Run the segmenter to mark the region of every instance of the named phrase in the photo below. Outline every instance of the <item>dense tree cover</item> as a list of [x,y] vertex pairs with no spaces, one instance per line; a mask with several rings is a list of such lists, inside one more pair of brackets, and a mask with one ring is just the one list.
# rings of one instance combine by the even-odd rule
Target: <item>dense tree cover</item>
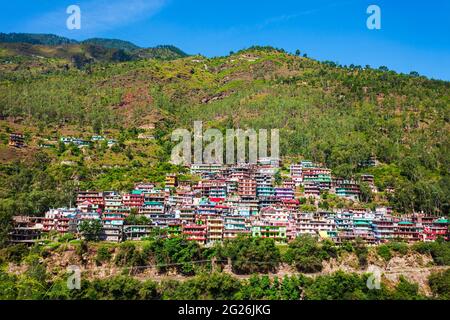
[[19,33],[0,33],[0,43],[24,43],[46,45],[64,45],[74,43],[78,41],[55,35],[49,34],[41,34]]
[[[113,260],[114,264],[119,267],[129,267],[132,272],[136,273],[142,271],[148,267],[156,267],[157,271],[161,273],[165,273],[171,270],[174,270],[183,275],[192,275],[205,270],[210,270],[213,253],[207,248],[201,248],[196,242],[188,241],[183,238],[174,238],[166,239],[158,236],[149,240],[143,241],[142,246],[130,241],[123,242],[119,245]],[[100,263],[110,261],[112,256],[109,249],[105,247],[97,252],[96,262]]]
[[125,242],[120,244],[118,252],[115,256],[114,263],[118,266],[129,266],[134,267],[147,265],[147,262],[149,258],[149,253],[146,248],[142,249],[138,247],[132,242]]
[[35,154],[31,162],[27,164],[23,163],[4,164],[0,164],[0,212],[2,216],[11,214],[20,215],[28,214],[37,215],[42,214],[51,207],[68,205],[70,202],[74,203],[75,191],[75,183],[73,180],[77,170],[72,168],[60,168],[63,170],[56,170],[50,164],[52,159],[44,152],[40,152]]
[[299,272],[310,273],[318,272],[322,270],[322,261],[323,261],[336,256],[336,249],[331,241],[327,241],[319,244],[318,239],[309,235],[304,235],[297,238],[288,244],[288,248],[284,255],[284,260],[288,263],[292,264]]
[[[11,246],[0,250],[0,270],[5,270],[2,266],[10,262],[24,267],[26,271],[19,276],[0,271],[0,299],[198,299],[353,299],[425,299],[418,291],[418,285],[402,277],[394,287],[382,279],[380,289],[369,289],[367,285],[369,274],[356,274],[340,272],[311,278],[301,274],[272,279],[265,275],[254,275],[275,271],[281,260],[291,263],[301,272],[316,272],[322,269],[318,265],[320,259],[327,259],[338,255],[343,251],[357,253],[355,248],[361,244],[348,243],[338,248],[328,241],[318,243],[316,239],[309,237],[302,237],[296,240],[281,253],[272,241],[255,241],[251,238],[244,237],[208,248],[202,248],[197,244],[181,238],[164,239],[160,236],[141,242],[125,242],[118,245],[110,243],[102,243],[74,242],[75,250],[81,265],[88,266],[91,261],[98,265],[119,268],[121,275],[106,279],[89,280],[83,276],[81,291],[68,291],[64,277],[57,276],[46,269],[46,258],[63,243],[51,243],[29,247],[22,245]],[[400,254],[413,249],[422,253],[431,253],[437,264],[449,264],[448,255],[450,243],[441,241],[434,243],[417,244],[405,249],[404,244],[395,242],[386,244],[387,248]],[[129,277],[143,271],[147,267],[156,268],[161,274],[176,270],[179,274],[189,276],[183,281],[168,280],[158,283],[149,280],[142,282]],[[431,275],[428,280],[434,299],[448,299],[449,271],[445,270]],[[249,279],[238,279],[216,267],[230,258],[234,272],[238,274],[253,274]]]
[[218,255],[219,259],[227,258],[231,259],[232,268],[235,273],[250,274],[258,272],[262,272],[264,273],[276,270],[281,262],[281,254],[273,239],[252,237],[250,236],[239,235],[236,239],[230,240],[226,240],[217,255]]
[[423,254],[428,252],[432,256],[433,260],[437,265],[441,265],[446,266],[450,265],[450,242],[445,241],[441,237],[437,241],[433,242],[419,242],[413,245],[413,250]]
[[450,300],[450,269],[445,270],[445,271],[432,274],[430,276],[428,279],[429,285],[435,298],[447,300]]
[[[366,284],[368,275],[362,275],[340,272],[315,278],[310,278],[300,275],[270,278],[266,276],[252,276],[247,279],[239,279],[225,273],[216,272],[209,274],[201,274],[183,281],[171,280],[165,280],[159,283],[151,280],[140,281],[129,276],[121,275],[103,279],[88,280],[82,277],[81,290],[68,290],[66,276],[49,282],[41,273],[29,273],[19,276],[0,271],[0,299],[82,299],[89,300],[93,299],[108,300],[151,300],[156,299],[179,300],[185,299],[196,300],[206,299],[211,300],[257,300],[261,299],[274,300],[384,300],[388,299],[407,300],[428,299],[418,292],[418,286],[402,277],[392,290],[382,282],[380,289],[369,289]],[[431,275],[429,280],[436,299],[448,299],[448,272],[444,274]]]
[[407,244],[402,242],[391,241],[387,243],[377,246],[377,254],[381,257],[386,261],[388,261],[392,258],[393,254],[393,253],[397,253],[401,255],[406,255],[409,251],[409,249]]
[[418,292],[418,285],[409,281],[402,277],[400,279],[394,290],[388,289],[384,283],[381,282],[380,289],[368,289],[367,282],[368,275],[364,275],[360,276],[355,274],[349,274],[339,271],[331,275],[319,276],[315,280],[310,286],[305,289],[305,295],[307,299],[316,300],[384,300],[388,299],[403,300],[411,300],[424,299],[425,297]]
[[[207,251],[200,247],[198,243],[177,237],[168,239],[158,238],[155,241],[151,242],[148,248],[153,254],[155,263],[159,272],[165,272],[174,268],[179,272],[185,275],[190,275],[194,274],[197,268],[207,264],[200,261],[208,259],[205,255]],[[199,264],[195,262],[200,262]]]

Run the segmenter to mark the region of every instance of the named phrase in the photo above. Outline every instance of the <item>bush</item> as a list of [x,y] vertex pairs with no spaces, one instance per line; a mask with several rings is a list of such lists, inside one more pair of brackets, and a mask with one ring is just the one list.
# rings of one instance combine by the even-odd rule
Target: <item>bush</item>
[[366,292],[369,291],[363,278],[356,274],[347,274],[341,271],[339,271],[333,274],[321,276],[317,277],[309,287],[305,289],[305,299],[310,300],[362,300],[366,298]]
[[450,300],[450,269],[444,270],[446,271],[431,274],[428,279],[428,282],[434,297],[434,298],[439,299],[446,300]]
[[304,292],[304,288],[314,281],[313,280],[303,275],[295,276],[285,276],[282,280],[277,277],[271,280],[268,276],[262,276],[254,275],[247,280],[243,280],[241,288],[236,297],[237,299],[250,300],[258,300],[262,299],[267,300],[299,300]]
[[87,242],[83,240],[78,244],[76,245],[75,249],[76,253],[78,256],[83,265],[84,265],[87,263],[88,259],[89,247]]
[[26,275],[30,278],[35,280],[41,283],[45,282],[47,278],[46,268],[45,264],[41,261],[39,256],[34,254],[31,254],[24,259],[26,264],[27,264],[27,268]]
[[450,243],[442,240],[438,240],[434,242],[419,242],[414,244],[412,248],[415,251],[422,254],[430,254],[432,257],[434,262],[438,265],[446,266],[444,265],[450,265]]
[[58,241],[63,243],[72,241],[72,240],[76,239],[75,235],[72,233],[68,233],[61,235],[58,239]]
[[145,280],[141,285],[141,287],[139,291],[139,295],[140,299],[145,300],[156,300],[161,299],[161,295],[159,291],[158,290],[159,288],[157,283],[151,280]]
[[395,289],[391,298],[395,300],[415,300],[422,299],[425,298],[418,293],[419,289],[418,284],[409,282],[409,281],[404,278],[404,276],[400,276],[399,281],[395,288]]
[[163,295],[163,299],[174,300],[209,300],[213,299],[226,300],[236,299],[236,296],[242,286],[242,282],[228,274],[220,273],[214,273],[210,274],[202,274],[188,280],[179,282],[175,281],[164,281],[161,285],[161,291]]
[[154,255],[154,258],[159,272],[165,272],[172,268],[185,275],[193,275],[200,266],[196,262],[203,259],[202,250],[198,243],[181,238],[172,238],[168,239],[158,238],[153,242],[152,242],[146,250]]
[[143,266],[147,264],[147,258],[142,250],[136,247],[134,243],[130,242],[124,242],[119,246],[119,250],[116,255],[114,263],[118,266],[126,266],[130,267]]
[[98,248],[95,260],[97,265],[101,265],[102,264],[110,261],[112,256],[110,250],[106,245],[103,245]]
[[[284,256],[284,260],[292,265],[300,272],[312,273],[316,272],[320,272],[322,269],[322,261],[330,258],[330,254],[318,243],[317,239],[309,235],[303,235],[298,237],[294,240],[289,243],[288,248]],[[329,243],[324,247],[331,251],[331,247]]]
[[224,253],[227,257],[231,258],[233,271],[242,274],[249,274],[258,272],[265,273],[275,271],[278,267],[281,260],[280,252],[273,239],[261,238],[239,235],[236,239],[225,241],[224,246]]
[[363,239],[359,238],[355,239],[354,248],[356,255],[357,255],[360,267],[363,268],[367,267],[368,261],[367,263],[368,255],[368,250],[366,245]]
[[389,261],[392,257],[391,251],[390,247],[384,244],[383,245],[379,245],[376,250],[377,250],[377,254],[386,261]]
[[18,264],[22,261],[24,257],[28,255],[29,251],[28,247],[26,245],[22,244],[16,244],[18,245],[13,245],[5,248],[0,251],[0,255],[4,258],[1,259],[7,262],[12,262]]
[[408,253],[409,249],[407,244],[403,242],[390,242],[386,245],[388,245],[390,249],[400,254],[401,255],[405,255]]

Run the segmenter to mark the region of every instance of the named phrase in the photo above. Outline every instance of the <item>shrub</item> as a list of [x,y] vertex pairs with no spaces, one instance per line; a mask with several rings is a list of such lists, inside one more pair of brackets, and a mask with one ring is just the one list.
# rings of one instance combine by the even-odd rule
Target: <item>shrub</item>
[[400,276],[399,281],[396,286],[392,296],[391,298],[395,300],[415,300],[422,299],[425,298],[418,293],[419,289],[419,288],[418,284],[409,282],[404,276]]
[[5,248],[1,250],[1,255],[6,262],[12,262],[18,264],[21,262],[24,257],[28,255],[29,251],[28,247],[26,245],[22,244],[18,244],[16,245],[10,246]]
[[384,244],[383,245],[379,245],[376,250],[377,250],[377,254],[386,261],[389,261],[392,257],[391,251],[390,247]]
[[26,274],[28,277],[33,279],[41,283],[45,282],[47,278],[46,268],[45,264],[41,261],[39,256],[35,254],[31,254],[24,259],[26,264],[27,264],[27,269]]
[[98,248],[97,253],[95,260],[97,265],[100,265],[106,262],[108,262],[110,261],[112,256],[110,250],[106,245],[103,245]]
[[174,268],[179,272],[185,275],[190,275],[194,274],[199,265],[194,262],[198,261],[202,259],[202,250],[198,243],[181,238],[172,238],[168,239],[158,238],[150,244],[146,251],[152,254],[157,265],[158,272],[166,272],[170,267]]
[[368,251],[367,247],[365,243],[361,238],[357,238],[355,241],[354,245],[354,249],[356,254],[358,258],[359,264],[361,268],[365,268],[367,266],[368,262],[367,263],[368,255]]
[[434,262],[438,265],[450,265],[450,243],[442,240],[438,240],[434,242],[419,242],[413,245],[412,249],[417,252],[423,254],[430,254],[432,257]]
[[434,273],[429,276],[428,281],[430,287],[433,294],[434,298],[445,300],[450,300],[450,269],[447,269],[446,271]]
[[248,274],[259,272],[264,273],[274,271],[278,268],[281,258],[280,252],[273,239],[262,238],[240,235],[235,239],[224,242],[224,253],[227,257],[231,258],[233,271],[237,273]]
[[390,249],[400,254],[400,255],[404,255],[408,253],[409,249],[407,244],[403,242],[390,242],[386,245],[388,245]]
[[118,266],[122,266],[133,267],[146,265],[147,261],[147,258],[142,250],[136,247],[134,243],[130,242],[124,242],[119,246],[119,250],[116,255],[114,263]]
[[[322,270],[322,261],[330,258],[330,254],[320,246],[316,238],[309,235],[302,235],[289,243],[288,248],[284,256],[284,260],[292,265],[300,272],[304,272],[309,273],[318,272]],[[329,250],[331,250],[329,243],[325,247]]]
[[64,242],[63,243],[72,241],[72,240],[76,239],[75,235],[72,233],[67,233],[62,235],[58,238],[59,243],[60,242]]

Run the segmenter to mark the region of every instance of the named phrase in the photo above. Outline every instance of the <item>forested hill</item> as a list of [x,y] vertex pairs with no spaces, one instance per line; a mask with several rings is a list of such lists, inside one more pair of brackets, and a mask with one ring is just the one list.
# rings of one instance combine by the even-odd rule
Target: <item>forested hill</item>
[[[203,120],[205,127],[227,128],[231,127],[280,128],[281,154],[291,160],[310,159],[331,167],[336,176],[351,177],[363,173],[373,174],[383,197],[379,199],[367,199],[368,203],[387,201],[400,211],[424,210],[428,212],[449,213],[450,180],[449,124],[450,114],[450,82],[426,79],[416,73],[399,74],[384,67],[377,69],[366,66],[341,66],[331,62],[322,62],[269,47],[254,47],[222,57],[207,58],[202,56],[173,57],[169,60],[155,58],[145,49],[136,49],[134,58],[128,59],[129,51],[82,44],[68,45],[64,47],[5,43],[0,45],[0,108],[4,155],[1,160],[6,164],[16,160],[33,161],[33,155],[44,151],[48,158],[46,170],[57,176],[50,184],[54,190],[63,186],[61,181],[76,178],[80,188],[125,189],[138,179],[158,179],[150,168],[166,162],[171,151],[170,134],[177,127],[192,128],[193,120]],[[120,148],[115,151],[93,148],[79,151],[38,149],[39,141],[57,139],[63,135],[86,136],[100,133],[121,140]],[[17,198],[8,183],[17,173],[30,184],[30,188],[46,188],[35,179],[32,172],[18,173],[5,165],[0,176],[0,198],[7,199]],[[16,152],[7,147],[7,133],[13,130],[27,133],[29,148]],[[381,162],[378,167],[364,168],[360,164],[373,155]],[[156,139],[144,143],[136,138],[146,130]],[[72,165],[64,171],[54,171],[64,161],[72,160]],[[51,198],[46,205],[67,201]],[[172,50],[169,45],[160,50]]]
[[117,49],[127,50],[129,51],[137,49],[140,49],[140,47],[130,42],[116,39],[93,38],[92,38],[82,41],[82,43],[95,45],[102,46],[106,48]]
[[42,45],[47,45],[51,46],[55,45],[74,44],[78,41],[51,34],[41,34],[19,33],[0,33],[0,43],[25,43],[37,45],[37,44]]
[[49,58],[57,58],[71,60],[74,65],[79,68],[83,67],[93,62],[119,62],[153,58],[158,59],[167,60],[180,58],[188,56],[185,52],[174,46],[166,45],[161,45],[151,48],[143,48],[138,46],[131,42],[117,39],[93,38],[82,41],[78,41],[50,34],[4,33],[0,33],[0,47],[7,51],[9,55],[28,56],[35,56]]

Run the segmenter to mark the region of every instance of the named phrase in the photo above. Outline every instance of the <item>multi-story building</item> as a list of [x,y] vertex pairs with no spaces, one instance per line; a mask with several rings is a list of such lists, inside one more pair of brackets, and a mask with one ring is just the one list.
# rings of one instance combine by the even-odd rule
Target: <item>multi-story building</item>
[[145,201],[143,206],[138,209],[138,213],[144,215],[148,218],[151,219],[152,216],[160,214],[164,214],[165,210],[163,209],[165,208],[163,203],[158,201]]
[[207,243],[211,243],[224,240],[223,239],[223,228],[224,230],[223,218],[219,215],[207,215],[206,217],[207,233]]
[[255,198],[256,196],[256,181],[253,179],[241,179],[239,180],[238,189],[238,193],[241,198]]
[[115,242],[119,242],[123,240],[123,233],[122,235],[123,229],[123,225],[109,224],[103,224],[103,233],[102,240],[105,241]]
[[124,225],[123,227],[123,231],[124,239],[127,240],[141,240],[144,238],[149,236],[153,227],[150,225]]
[[130,208],[138,208],[144,205],[144,197],[141,191],[139,190],[134,190],[132,193],[123,195],[122,200],[123,205]]
[[294,189],[290,188],[282,187],[275,187],[275,195],[278,199],[285,200],[289,200],[294,199]]
[[337,179],[333,182],[334,186],[336,195],[349,199],[356,201],[359,201],[360,191],[359,185],[355,182],[351,180],[343,179]]
[[43,226],[41,217],[18,216],[14,216],[12,222],[12,230],[9,232],[10,242],[14,244],[22,243],[31,245],[40,239]]
[[177,237],[181,235],[183,226],[181,222],[177,221],[172,221],[168,222],[166,230],[167,231],[167,235],[169,238],[173,237]]
[[25,139],[23,134],[19,133],[12,133],[11,135],[10,133],[8,145],[13,147],[20,148],[24,147],[25,145]]
[[123,206],[122,200],[122,196],[118,193],[113,191],[107,191],[109,192],[104,192],[103,196],[104,198],[104,210],[109,211],[115,211],[120,210]]
[[235,238],[240,234],[249,234],[251,225],[249,219],[239,215],[226,215],[228,216],[224,216],[224,225],[223,238],[226,239],[231,239]]
[[266,175],[259,174],[255,176],[256,186],[256,195],[259,197],[271,197],[275,195],[275,190],[273,186],[273,177]]
[[353,231],[356,237],[362,238],[364,240],[369,243],[371,243],[375,242],[375,238],[374,233],[372,228],[372,224],[374,217],[373,215],[367,213],[365,214],[357,214],[353,215]]
[[174,188],[178,185],[177,180],[177,175],[175,174],[167,174],[165,180],[165,187],[168,188]]
[[302,179],[302,168],[303,168],[301,164],[291,164],[290,167],[290,176],[297,186],[301,184],[303,180]]
[[319,197],[320,195],[320,187],[316,184],[313,182],[304,182],[303,187],[304,185],[304,196],[307,197]]
[[80,191],[78,193],[76,202],[78,206],[86,201],[99,208],[103,208],[104,206],[104,199],[103,192],[91,191]]
[[151,192],[154,188],[155,187],[154,184],[148,183],[139,183],[135,185],[134,190],[138,190],[144,192],[142,193],[147,193]]
[[328,236],[334,236],[336,232],[336,226],[333,220],[324,218],[323,216],[315,216],[314,213],[300,213],[296,216],[297,230],[297,235],[308,234],[314,236],[321,236],[326,234]]
[[256,237],[271,238],[278,242],[287,242],[287,230],[289,222],[289,216],[287,212],[281,209],[270,207],[261,209],[259,215],[252,217],[252,235]]
[[309,167],[307,168],[303,168],[302,175],[302,179],[304,184],[313,184],[319,187],[320,190],[329,190],[331,187],[332,178],[331,177],[331,170],[329,169],[323,168]]
[[56,231],[63,234],[69,232],[69,227],[70,217],[64,215],[62,211],[60,210],[56,209],[51,209],[51,210],[45,213],[45,217],[42,220],[43,227],[42,231],[45,232]]
[[398,221],[394,226],[394,233],[393,235],[395,239],[400,239],[405,240],[409,242],[417,241],[421,238],[419,238],[420,227],[416,224],[410,221]]
[[212,180],[214,181],[210,181],[209,192],[209,197],[212,198],[216,198],[225,199],[227,196],[227,185],[225,181],[226,180]]
[[267,221],[256,221],[252,226],[252,237],[258,237],[274,239],[277,242],[287,242],[287,224],[285,225]]
[[194,223],[192,224],[184,224],[182,228],[182,234],[185,235],[188,240],[196,241],[200,244],[205,244],[207,239],[207,228],[206,224],[200,224]]
[[395,228],[394,221],[392,217],[386,217],[388,216],[384,217],[381,217],[373,220],[372,223],[372,228],[376,242],[386,242],[394,238],[394,232]]

